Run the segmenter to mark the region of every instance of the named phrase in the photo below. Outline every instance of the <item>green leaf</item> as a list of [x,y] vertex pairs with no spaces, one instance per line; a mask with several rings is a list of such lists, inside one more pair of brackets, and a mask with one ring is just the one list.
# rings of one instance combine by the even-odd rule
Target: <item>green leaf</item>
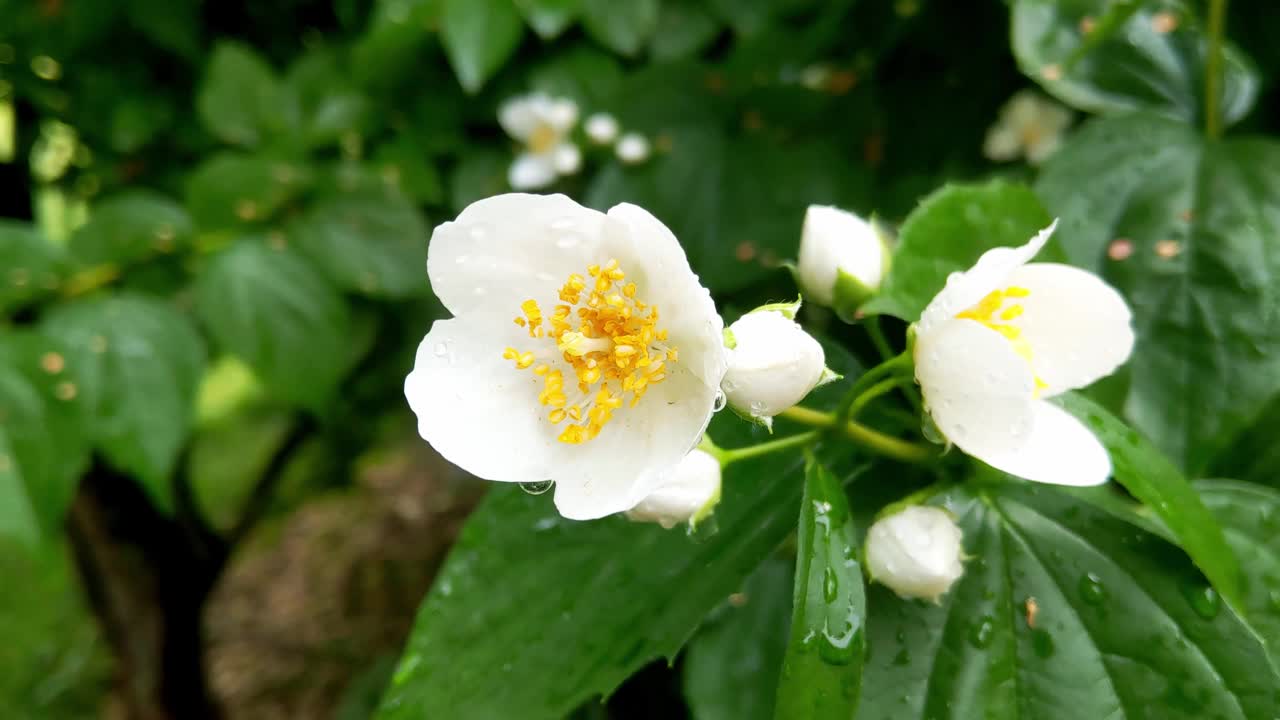
[[233,228],[268,219],[312,182],[312,172],[306,165],[259,155],[252,156],[230,153],[221,153],[210,156],[187,177],[185,199],[186,207],[201,230]]
[[851,717],[858,700],[866,650],[866,601],[861,568],[857,560],[855,529],[843,485],[811,455],[806,461],[804,498],[800,510],[798,550],[790,641],[780,677],[775,718],[829,718],[843,720]]
[[309,263],[288,247],[271,248],[254,238],[244,238],[213,259],[196,283],[197,313],[220,347],[246,361],[264,381],[270,391],[286,400],[317,410],[330,398],[348,364],[349,314],[341,295]]
[[209,132],[229,144],[251,147],[259,146],[267,139],[293,131],[301,120],[298,98],[284,87],[269,64],[252,49],[238,43],[223,41],[216,46],[210,59],[196,99],[196,108],[202,123]]
[[169,476],[192,422],[195,390],[205,366],[206,348],[188,318],[161,301],[148,298],[124,295],[91,299],[55,308],[42,325],[44,333],[65,345],[67,365],[78,369],[81,393],[90,416],[91,434],[96,448],[117,468],[136,476],[162,510],[172,506]]
[[734,28],[737,34],[748,37],[756,34],[768,27],[772,21],[774,12],[773,6],[773,0],[712,0],[708,3],[722,19]]
[[1058,403],[1087,425],[1105,446],[1111,458],[1115,479],[1135,497],[1149,507],[1172,531],[1183,549],[1228,600],[1235,602],[1240,598],[1239,565],[1220,528],[1190,483],[1156,448],[1098,404],[1075,392],[1058,396]]
[[202,26],[201,11],[201,0],[126,0],[129,21],[152,42],[186,59],[196,59],[200,52],[200,38]]
[[[1018,0],[1013,4],[1012,25],[1013,47],[1020,69],[1059,99],[1079,109],[1095,113],[1112,113],[1138,109],[1152,109],[1190,124],[1200,124],[1203,116],[1208,39],[1187,3],[1162,0],[1066,0]],[[1259,76],[1243,54],[1228,43],[1224,49],[1225,75],[1221,85],[1220,112],[1226,125],[1240,119],[1252,108],[1259,90]]]
[[441,39],[449,61],[461,85],[470,93],[478,92],[487,80],[496,73],[518,48],[524,33],[524,26],[512,0],[444,0],[443,15],[441,21]]
[[1248,428],[1236,437],[1232,445],[1217,455],[1206,475],[1213,477],[1223,477],[1280,488],[1280,473],[1276,473],[1280,465],[1280,443],[1275,442],[1280,425],[1280,396],[1276,396],[1256,417]]
[[553,39],[562,33],[576,19],[584,0],[514,0],[516,6],[524,16],[530,27],[543,39]]
[[657,28],[660,5],[660,0],[631,0],[621,3],[610,0],[583,0],[582,15],[582,25],[588,35],[604,46],[624,56],[636,56]]
[[344,134],[359,131],[370,111],[368,100],[348,84],[346,70],[341,67],[334,52],[321,48],[305,54],[290,67],[284,84],[298,98],[302,128],[306,143],[312,147],[336,143]]
[[[998,247],[1022,246],[1052,221],[1033,192],[1023,185],[996,180],[980,185],[947,185],[926,198],[907,218],[901,228],[890,271],[883,281],[879,294],[862,307],[865,313],[892,315],[913,323],[933,298],[944,286],[949,274],[970,269],[985,251]],[[1037,262],[1060,260],[1061,254],[1052,241],[1037,257]]]
[[56,289],[65,275],[69,264],[64,250],[45,239],[36,228],[28,224],[0,219],[0,314],[19,307]]
[[593,108],[608,108],[616,97],[623,75],[620,62],[615,56],[587,44],[578,44],[563,52],[555,53],[529,73],[529,83],[532,89],[544,92],[548,95],[571,98],[586,112]]
[[460,212],[473,202],[494,195],[509,191],[507,180],[507,171],[512,158],[508,155],[489,148],[464,153],[450,175],[450,203],[455,212]]
[[689,643],[683,657],[683,689],[694,720],[771,720],[775,703],[776,685],[768,680],[778,677],[787,644],[787,625],[791,612],[791,590],[795,573],[792,562],[773,558],[765,561],[745,582],[740,592],[730,596],[729,602],[707,620]]
[[78,262],[89,265],[108,264],[129,264],[160,254],[171,253],[189,244],[193,232],[192,221],[182,206],[164,195],[148,190],[128,190],[104,200],[94,206],[88,221],[74,232],[69,242],[71,252]]
[[1279,681],[1259,640],[1227,604],[1220,601],[1176,546],[1053,489],[1012,482],[991,486],[959,485],[932,500],[955,514],[964,531],[964,548],[970,556],[964,575],[938,605],[900,600],[880,585],[870,588],[869,656],[857,720],[892,720],[907,717],[965,720],[971,719],[1092,718],[1190,720],[1208,717],[1253,720],[1275,717],[1280,710]]
[[[1097,271],[1124,293],[1132,308],[1138,341],[1129,365],[1129,385],[1124,407],[1126,417],[1191,476],[1196,476],[1239,434],[1280,390],[1280,316],[1273,289],[1280,280],[1280,144],[1270,140],[1238,139],[1208,144],[1183,124],[1149,114],[1095,120],[1084,128],[1048,163],[1036,189],[1061,222],[1059,237],[1073,263]],[[1114,241],[1126,253],[1121,260],[1108,260],[1107,251]]]
[[720,21],[702,4],[691,0],[666,0],[661,7],[656,28],[649,45],[650,57],[657,62],[688,58],[702,51],[716,39],[721,29]]
[[23,377],[10,368],[0,365],[0,537],[8,536],[30,546],[36,545],[43,535],[39,496],[43,494],[39,485],[40,475],[51,462],[55,453],[42,426],[44,410],[38,394]]
[[1280,529],[1280,493],[1273,489],[1231,480],[1203,480],[1196,483],[1197,490],[1224,529],[1228,541],[1242,563],[1242,609],[1254,629],[1260,634],[1274,665],[1280,668],[1280,550],[1274,541]]
[[[591,522],[575,522],[560,518],[549,496],[534,497],[511,485],[493,488],[471,518],[423,606],[380,713],[382,719],[442,717],[460,720],[518,717],[524,720],[557,720],[591,697],[607,693],[654,657],[673,657],[706,614],[732,593],[794,527],[801,489],[800,458],[771,457],[758,463],[729,467],[724,478],[724,496],[715,513],[718,532],[699,542],[683,533],[613,517]],[[745,436],[744,425],[727,418],[739,441]]]
[[309,212],[290,228],[289,236],[302,252],[309,256],[340,288],[377,297],[404,297],[426,293],[425,260],[428,231],[420,214],[402,195],[378,183],[317,199]]
[[406,197],[418,204],[442,205],[445,197],[444,181],[436,165],[416,140],[410,136],[402,136],[396,140],[381,144],[375,152],[371,163],[382,178],[402,191]]

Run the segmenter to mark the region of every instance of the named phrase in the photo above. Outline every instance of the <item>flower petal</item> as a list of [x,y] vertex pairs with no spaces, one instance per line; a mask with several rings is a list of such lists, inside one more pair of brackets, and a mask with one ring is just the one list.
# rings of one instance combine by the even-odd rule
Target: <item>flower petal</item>
[[499,123],[511,138],[521,141],[526,141],[543,122],[542,118],[551,102],[548,97],[542,94],[535,94],[515,98],[504,102],[499,109],[498,116]]
[[918,335],[915,353],[916,371],[930,415],[943,435],[969,455],[985,460],[988,456],[1007,452],[1023,443],[1031,427],[1034,380],[1029,364],[1018,355],[1005,337],[978,322],[962,319],[949,322],[931,332]]
[[1032,263],[1015,270],[1009,277],[1009,284],[1029,289],[1030,294],[1016,301],[1024,310],[1013,322],[1022,332],[1022,336],[1030,346],[1032,366],[1037,376],[1049,386],[1042,391],[1042,398],[1086,386],[1111,373],[1128,359],[1134,346],[1134,333],[1131,326],[1132,314],[1123,297],[1097,275],[1068,265],[1048,263]]
[[428,251],[428,273],[435,295],[455,316],[485,306],[508,313],[507,324],[519,313],[519,303],[531,297],[541,302],[553,302],[557,291],[571,273],[583,273],[587,265],[598,260],[599,235],[606,216],[584,207],[563,195],[538,195],[513,193],[482,199],[467,207],[455,221],[443,223],[435,229]]
[[992,291],[1006,284],[1006,278],[1013,270],[1025,264],[1042,248],[1054,231],[1059,221],[1055,221],[1041,231],[1026,244],[1018,248],[1000,247],[991,249],[984,253],[973,267],[967,271],[952,274],[944,287],[925,309],[918,324],[918,332],[925,333],[972,306]]
[[577,173],[582,167],[582,155],[578,146],[571,142],[563,142],[552,149],[550,154],[555,171],[561,175],[571,175]]
[[804,289],[815,302],[826,306],[832,305],[838,270],[843,270],[871,289],[879,288],[884,272],[886,248],[876,228],[868,221],[853,213],[831,206],[809,205],[802,226],[798,265],[798,271],[805,285]]
[[638,405],[621,409],[596,439],[573,447],[572,455],[553,473],[556,480],[555,502],[561,514],[570,519],[593,519],[631,509],[670,478],[685,455],[698,444],[711,417],[717,390],[704,382],[688,369],[676,364],[664,382],[652,387]]
[[548,186],[553,183],[558,176],[553,155],[547,154],[522,153],[516,157],[508,171],[508,182],[512,189],[519,191],[540,189]]
[[1023,150],[1019,131],[1003,121],[989,129],[984,141],[983,150],[984,156],[994,161],[1010,161],[1016,159]]
[[414,369],[406,379],[405,394],[418,419],[419,434],[446,459],[481,479],[518,482],[546,481],[562,463],[569,447],[556,441],[557,434],[537,400],[543,381],[529,370],[518,370],[500,355],[506,346],[525,347],[530,339],[505,315],[477,313],[465,317],[436,321],[418,348]]
[[609,209],[603,233],[603,244],[607,253],[619,260],[631,281],[636,282],[639,290],[637,296],[658,307],[662,318],[659,326],[669,329],[670,344],[678,349],[682,366],[687,367],[711,388],[718,387],[728,366],[723,341],[723,322],[708,291],[693,272],[683,249],[669,229],[650,213],[634,205],[624,203]]
[[1071,486],[1092,486],[1107,483],[1112,466],[1106,449],[1092,432],[1074,416],[1054,404],[1037,400],[1033,405],[1033,418],[1031,430],[1025,442],[1019,448],[987,453],[978,457],[989,465],[1010,474],[1037,482]]

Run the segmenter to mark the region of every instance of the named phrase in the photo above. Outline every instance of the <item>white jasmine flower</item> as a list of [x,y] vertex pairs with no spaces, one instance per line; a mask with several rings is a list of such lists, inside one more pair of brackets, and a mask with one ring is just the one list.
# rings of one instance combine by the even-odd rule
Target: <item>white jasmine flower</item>
[[649,158],[651,151],[650,143],[645,137],[637,133],[625,133],[618,141],[615,147],[616,156],[624,163],[633,165],[643,162]]
[[928,410],[941,433],[966,453],[998,469],[1033,481],[1078,486],[1101,484],[1107,481],[1112,466],[1104,446],[1080,421],[1045,398],[1088,385],[1114,371],[1129,358],[1134,342],[1130,310],[1121,295],[1092,273],[1068,265],[1027,262],[1043,247],[1056,226],[1056,221],[1021,248],[992,248],[969,271],[953,274],[916,323],[915,369]]
[[901,597],[923,599],[937,602],[963,574],[962,532],[950,514],[940,508],[925,506],[910,506],[894,514],[876,521],[869,530],[865,548],[868,571],[872,579],[885,585]]
[[820,344],[793,320],[799,303],[770,306],[748,313],[732,324],[726,334],[731,341],[728,357],[728,369],[722,384],[728,402],[737,412],[771,426],[771,417],[799,403],[812,390],[824,381],[835,377],[826,370],[824,352]]
[[1071,125],[1072,116],[1069,110],[1031,90],[1024,90],[1015,94],[1001,110],[996,124],[988,131],[983,148],[984,155],[993,161],[1011,161],[1024,156],[1031,165],[1038,165],[1050,156],[1061,146],[1066,129]]
[[512,188],[519,190],[535,189],[548,186],[560,176],[576,173],[581,168],[581,151],[568,137],[578,119],[578,107],[571,99],[553,98],[541,93],[536,93],[506,101],[499,110],[499,122],[510,137],[524,144],[524,151],[518,155],[509,170],[508,181]]
[[627,513],[629,519],[642,522],[656,522],[668,530],[679,523],[686,522],[694,526],[709,515],[720,500],[721,490],[721,466],[718,460],[704,450],[694,449],[680,462],[668,480],[658,487]]
[[587,135],[594,143],[601,145],[608,145],[616,140],[620,131],[619,124],[615,117],[607,113],[595,113],[586,119],[584,128]]
[[806,211],[797,265],[798,279],[808,299],[825,306],[832,306],[836,301],[838,284],[843,283],[840,294],[849,296],[850,301],[859,303],[878,290],[889,266],[891,256],[885,236],[875,224],[849,212],[834,207],[811,205]]
[[605,214],[581,206],[563,195],[506,194],[478,201],[433,232],[426,265],[434,291],[454,317],[436,322],[418,349],[415,368],[406,380],[406,397],[418,417],[420,434],[450,461],[482,479],[525,483],[555,480],[555,505],[566,518],[591,519],[630,509],[673,476],[681,460],[697,444],[711,416],[725,368],[722,321],[672,233],[648,212],[629,204],[616,205]]

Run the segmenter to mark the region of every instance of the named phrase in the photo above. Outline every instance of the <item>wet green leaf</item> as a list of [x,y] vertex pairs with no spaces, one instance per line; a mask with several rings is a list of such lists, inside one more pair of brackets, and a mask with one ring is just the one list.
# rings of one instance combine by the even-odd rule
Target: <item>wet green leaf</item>
[[517,49],[524,33],[524,24],[512,0],[444,0],[441,22],[441,39],[450,62],[461,85],[470,93],[478,92],[487,80],[501,68],[504,63]]

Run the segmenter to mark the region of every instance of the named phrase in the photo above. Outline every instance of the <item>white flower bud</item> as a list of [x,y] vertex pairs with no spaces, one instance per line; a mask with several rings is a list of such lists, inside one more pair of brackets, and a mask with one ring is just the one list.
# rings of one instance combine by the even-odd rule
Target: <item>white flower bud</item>
[[682,460],[669,480],[650,494],[626,514],[632,521],[655,522],[668,529],[683,521],[695,525],[710,514],[720,499],[721,487],[721,466],[717,459],[701,449],[694,449]]
[[739,412],[764,421],[800,402],[815,387],[827,379],[824,351],[819,343],[793,320],[795,310],[793,305],[790,313],[776,309],[761,309],[748,313],[731,325],[728,332],[733,342],[728,354],[728,369],[721,386],[730,405]]
[[890,255],[884,236],[874,224],[852,213],[833,207],[815,205],[808,208],[802,230],[797,273],[806,298],[824,306],[832,306],[837,300],[837,286],[842,274],[862,287],[849,288],[846,294],[864,296],[850,299],[859,302],[878,290],[888,267]]
[[638,164],[648,159],[650,155],[650,142],[643,136],[636,133],[626,133],[619,139],[615,148],[616,155],[625,164]]
[[872,579],[885,585],[904,598],[919,598],[936,602],[963,574],[962,532],[950,514],[939,508],[927,506],[912,506],[875,522],[869,530],[866,545],[866,560],[868,571]]
[[616,140],[620,130],[618,122],[615,117],[607,113],[596,113],[586,118],[584,130],[587,136],[593,142],[600,145],[608,145]]

